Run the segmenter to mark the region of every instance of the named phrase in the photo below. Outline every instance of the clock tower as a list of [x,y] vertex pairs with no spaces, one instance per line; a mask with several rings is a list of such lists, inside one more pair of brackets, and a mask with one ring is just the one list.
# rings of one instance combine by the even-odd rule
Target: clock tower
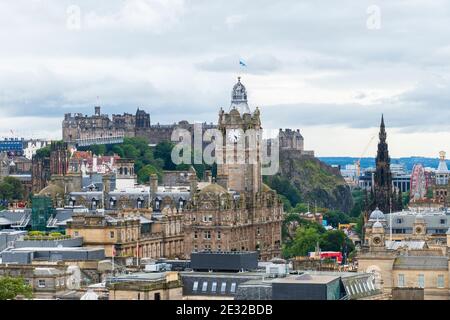
[[217,182],[225,188],[241,193],[254,194],[262,191],[261,162],[262,132],[259,109],[257,108],[252,113],[248,105],[246,88],[241,82],[239,77],[237,82],[234,86],[232,92],[231,106],[227,114],[222,108],[219,113],[218,129],[222,132],[223,141],[222,145],[216,147],[222,151],[218,153],[221,157],[217,167]]

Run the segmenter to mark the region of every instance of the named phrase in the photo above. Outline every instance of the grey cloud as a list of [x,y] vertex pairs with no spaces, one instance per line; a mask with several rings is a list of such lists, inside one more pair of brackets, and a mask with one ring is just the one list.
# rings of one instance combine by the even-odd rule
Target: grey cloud
[[294,127],[302,126],[327,125],[339,125],[351,128],[368,128],[377,126],[380,115],[384,113],[388,126],[400,129],[401,132],[450,132],[450,125],[447,119],[450,119],[450,83],[428,83],[420,83],[414,88],[399,95],[372,104],[366,105],[356,103],[352,104],[317,104],[305,103],[269,106],[262,109],[263,116],[270,122],[284,123]]
[[[107,113],[132,112],[138,107],[146,107],[156,122],[173,122],[181,119],[215,121],[219,107],[228,105],[230,90],[237,73],[244,71],[262,88],[269,97],[278,90],[300,83],[305,84],[305,90],[312,89],[334,92],[346,91],[355,104],[343,104],[337,95],[335,103],[310,104],[298,93],[296,103],[263,107],[263,117],[275,127],[332,124],[358,128],[378,125],[379,113],[385,112],[390,125],[405,130],[448,130],[450,85],[446,78],[450,70],[450,49],[445,32],[449,29],[450,5],[441,1],[422,2],[381,0],[376,3],[381,9],[381,30],[366,29],[367,9],[373,0],[328,2],[287,0],[281,1],[216,0],[156,1],[134,0],[51,0],[31,1],[20,0],[0,2],[0,42],[4,44],[0,53],[0,112],[3,117],[29,115],[59,117],[65,112],[89,111],[100,95],[100,102]],[[80,6],[84,23],[78,32],[66,29],[66,8],[73,4]],[[66,60],[76,59],[76,70],[65,68]],[[369,105],[365,104],[379,93],[384,96]],[[239,58],[246,60],[247,68],[239,68]],[[246,84],[251,96],[252,82]],[[98,62],[106,67],[94,68]],[[136,10],[141,4],[145,10]]]
[[[242,71],[251,74],[266,74],[280,69],[282,65],[281,61],[272,55],[264,54],[259,54],[251,56],[247,58],[241,57],[234,53],[233,55],[221,56],[214,59],[202,62],[196,64],[196,67],[201,70],[216,72],[225,72],[234,73]],[[240,66],[239,62],[241,59],[247,66]]]

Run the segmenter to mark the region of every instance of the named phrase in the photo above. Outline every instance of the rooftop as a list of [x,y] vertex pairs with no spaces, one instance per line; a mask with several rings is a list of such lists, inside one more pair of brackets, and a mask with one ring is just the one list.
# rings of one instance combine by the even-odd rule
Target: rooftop
[[295,275],[283,278],[278,278],[273,280],[274,283],[293,283],[297,284],[301,283],[308,284],[326,284],[334,281],[341,278],[337,275],[327,275],[311,274],[307,273],[309,274]]
[[395,259],[393,267],[394,269],[401,270],[407,269],[408,270],[448,270],[448,257],[444,256],[400,256]]

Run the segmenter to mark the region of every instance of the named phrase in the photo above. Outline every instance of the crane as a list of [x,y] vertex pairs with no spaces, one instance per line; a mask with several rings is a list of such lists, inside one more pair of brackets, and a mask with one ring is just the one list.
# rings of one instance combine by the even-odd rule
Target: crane
[[361,160],[362,158],[366,153],[370,145],[375,138],[377,134],[374,134],[369,141],[365,147],[358,160],[355,161],[356,169],[357,173],[357,177],[359,178],[361,173]]

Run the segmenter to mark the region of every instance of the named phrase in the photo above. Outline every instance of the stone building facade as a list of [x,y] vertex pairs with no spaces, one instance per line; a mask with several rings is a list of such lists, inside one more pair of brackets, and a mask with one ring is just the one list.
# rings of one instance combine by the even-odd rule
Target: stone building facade
[[184,252],[183,244],[182,215],[180,212],[167,209],[161,215],[155,216],[152,214],[152,210],[121,210],[120,212],[104,215],[96,213],[86,213],[74,214],[71,221],[67,222],[66,234],[76,237],[83,237],[83,245],[96,247],[101,246],[105,248],[105,256],[110,257],[114,256],[123,257],[148,258],[158,259],[159,258],[178,258],[182,257]]
[[[171,141],[172,132],[176,129],[185,129],[193,132],[194,125],[186,121],[182,121],[172,124],[151,124],[150,115],[146,112],[138,108],[136,114],[125,113],[122,115],[113,114],[111,119],[108,114],[102,114],[100,107],[96,106],[94,115],[89,116],[78,113],[74,114],[66,113],[62,123],[63,141],[72,144],[76,144],[79,139],[103,138],[120,136],[127,137],[141,137],[146,139],[149,144],[157,144],[165,140]],[[204,130],[217,127],[215,125],[203,123],[201,125]]]
[[304,138],[298,128],[297,130],[287,129],[284,130],[280,128],[278,136],[279,142],[280,151],[296,152],[305,155],[314,156],[314,151],[310,150],[304,150]]
[[2,179],[8,176],[10,171],[9,165],[10,163],[8,156],[6,152],[1,152],[0,155],[0,181],[4,180]]
[[450,202],[450,171],[447,166],[445,158],[446,154],[444,151],[441,151],[439,155],[440,159],[439,165],[436,171],[435,176],[435,183],[433,187],[433,197],[435,202],[442,206],[447,207]]
[[358,271],[374,273],[375,285],[386,294],[391,295],[396,288],[424,289],[424,299],[445,300],[450,300],[450,289],[449,281],[450,259],[449,255],[450,245],[450,232],[447,232],[446,241],[437,241],[425,233],[426,224],[420,213],[416,217],[413,228],[413,233],[399,241],[390,241],[387,232],[387,223],[383,213],[376,209],[370,216],[369,222],[365,225],[366,241],[358,253]]
[[[245,86],[241,83],[239,78],[232,91],[232,98],[230,111],[226,112],[221,108],[219,115],[218,127],[223,137],[223,145],[217,145],[217,155],[223,157],[217,164],[217,181],[206,185],[198,191],[194,192],[186,207],[184,227],[185,235],[185,251],[187,256],[193,251],[209,250],[214,251],[259,251],[261,260],[267,260],[280,256],[281,246],[281,225],[283,217],[283,206],[276,193],[262,183],[262,167],[260,153],[262,134],[261,129],[260,112],[258,108],[251,112],[247,102],[247,92]],[[239,146],[244,146],[241,153]]]
[[177,272],[165,272],[167,273],[155,274],[135,274],[131,277],[125,275],[114,278],[115,282],[108,282],[107,287],[109,291],[109,300],[182,300],[182,284],[180,276]]

